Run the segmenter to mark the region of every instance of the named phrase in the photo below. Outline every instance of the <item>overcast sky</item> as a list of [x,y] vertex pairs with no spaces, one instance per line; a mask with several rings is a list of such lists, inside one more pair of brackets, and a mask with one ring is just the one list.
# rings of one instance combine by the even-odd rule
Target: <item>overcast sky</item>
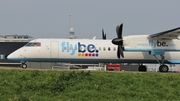
[[[124,24],[123,29],[123,36],[129,35],[144,34],[152,34],[168,30],[173,28],[180,27],[180,0],[119,0],[0,0],[0,35],[10,35],[14,34],[23,35],[27,35],[31,36],[35,38],[62,38],[66,37],[69,33],[69,28],[73,27],[75,31],[75,35],[79,38],[92,38],[93,36],[97,36],[97,38],[101,38],[101,32],[103,27],[108,39],[116,38],[116,25],[122,23]],[[71,24],[69,23],[71,18]]]

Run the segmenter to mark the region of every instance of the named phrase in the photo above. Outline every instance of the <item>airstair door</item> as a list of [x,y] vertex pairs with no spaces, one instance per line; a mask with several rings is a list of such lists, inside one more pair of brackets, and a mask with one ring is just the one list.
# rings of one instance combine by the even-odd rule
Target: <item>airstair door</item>
[[50,53],[50,57],[53,58],[58,58],[59,56],[59,42],[57,41],[51,41],[50,45],[51,45],[50,51],[51,49]]

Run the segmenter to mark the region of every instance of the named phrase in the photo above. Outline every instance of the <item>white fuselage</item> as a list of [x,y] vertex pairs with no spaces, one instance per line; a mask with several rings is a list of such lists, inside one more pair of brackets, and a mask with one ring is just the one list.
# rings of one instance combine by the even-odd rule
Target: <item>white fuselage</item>
[[36,46],[26,45],[12,53],[8,56],[8,59],[13,60],[18,60],[23,62],[28,61],[37,61],[56,62],[79,62],[83,63],[88,62],[94,63],[95,62],[100,63],[98,62],[107,63],[158,63],[153,55],[157,56],[158,60],[161,60],[160,55],[164,55],[165,57],[165,62],[168,63],[180,63],[180,56],[179,58],[180,52],[180,41],[176,39],[172,40],[151,40],[147,38],[147,35],[137,35],[135,36],[129,36],[123,37],[124,57],[123,59],[121,56],[119,60],[117,57],[117,46],[113,44],[112,44],[111,40],[104,40],[82,39],[35,39],[28,43],[32,43],[36,42],[40,43],[40,46]]

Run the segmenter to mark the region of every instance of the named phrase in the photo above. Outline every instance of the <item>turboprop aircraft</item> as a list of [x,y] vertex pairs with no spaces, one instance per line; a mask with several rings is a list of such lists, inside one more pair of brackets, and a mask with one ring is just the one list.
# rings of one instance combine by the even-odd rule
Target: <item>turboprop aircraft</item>
[[[72,62],[89,63],[141,63],[139,64],[146,63],[160,63],[159,70],[161,72],[168,72],[169,68],[166,64],[180,64],[180,40],[177,38],[180,33],[180,27],[166,31],[150,35],[134,35],[126,36],[122,37],[123,24],[121,24],[116,26],[117,37],[112,40],[107,40],[103,30],[103,39],[59,39],[53,38],[43,39],[36,39],[31,41],[24,46],[10,54],[7,58],[10,60],[19,60],[22,64],[22,68],[26,68],[28,66],[25,64],[27,61],[32,62],[67,62],[74,63]],[[139,71],[145,71],[147,70],[146,66],[140,64]]]

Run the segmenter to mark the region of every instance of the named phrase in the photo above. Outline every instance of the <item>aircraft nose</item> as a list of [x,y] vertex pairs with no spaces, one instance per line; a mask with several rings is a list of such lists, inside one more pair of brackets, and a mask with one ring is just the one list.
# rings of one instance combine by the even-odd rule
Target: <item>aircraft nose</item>
[[16,54],[16,52],[14,52],[12,53],[7,56],[8,61],[9,60],[16,60],[14,59],[18,58]]
[[9,60],[11,60],[13,58],[12,53],[8,55],[7,58]]
[[17,50],[13,52],[8,55],[7,58],[9,60],[13,60],[18,61],[20,61],[18,60],[22,58],[21,51]]

